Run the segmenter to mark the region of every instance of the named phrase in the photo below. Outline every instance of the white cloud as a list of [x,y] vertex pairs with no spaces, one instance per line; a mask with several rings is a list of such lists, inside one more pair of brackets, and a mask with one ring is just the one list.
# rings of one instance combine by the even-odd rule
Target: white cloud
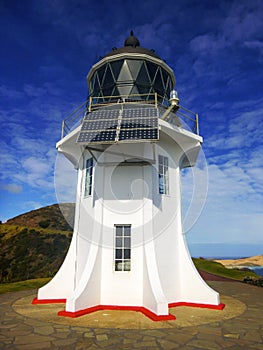
[[0,185],[0,189],[5,190],[8,192],[12,193],[17,194],[21,192],[22,192],[23,188],[21,185],[18,185],[13,183],[11,184],[4,184]]

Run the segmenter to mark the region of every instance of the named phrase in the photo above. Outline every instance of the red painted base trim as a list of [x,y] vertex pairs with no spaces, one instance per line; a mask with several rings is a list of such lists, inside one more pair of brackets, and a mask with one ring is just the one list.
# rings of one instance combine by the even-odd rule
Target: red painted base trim
[[169,308],[180,306],[196,307],[201,308],[206,308],[210,309],[223,310],[225,306],[225,304],[221,303],[217,305],[207,304],[198,303],[184,302],[174,302],[176,303],[171,303],[169,304]]
[[[116,310],[133,311],[140,312],[149,318],[154,321],[160,321],[175,320],[176,318],[173,314],[163,315],[157,315],[148,309],[144,307],[130,306],[98,305],[92,307],[81,310],[75,312],[71,312],[64,310],[58,312],[58,316],[62,316],[67,317],[74,318],[78,317],[98,311],[105,310]],[[217,305],[206,304],[186,302],[175,302],[173,303],[169,303],[169,308],[181,306],[204,308],[220,310],[224,310],[225,304],[221,303]],[[32,300],[32,304],[40,304],[61,303],[66,303],[66,299],[39,299],[35,298]]]
[[35,298],[32,300],[32,304],[45,304],[60,303],[66,303],[66,299],[39,299]]
[[92,307],[81,310],[74,312],[69,312],[64,310],[59,312],[58,313],[59,316],[62,316],[74,318],[84,315],[89,314],[96,311],[107,310],[118,310],[133,311],[140,312],[154,321],[161,321],[174,320],[177,318],[171,314],[167,315],[157,315],[151,311],[146,308],[142,307],[130,306],[122,306],[102,305],[98,305],[93,307]]

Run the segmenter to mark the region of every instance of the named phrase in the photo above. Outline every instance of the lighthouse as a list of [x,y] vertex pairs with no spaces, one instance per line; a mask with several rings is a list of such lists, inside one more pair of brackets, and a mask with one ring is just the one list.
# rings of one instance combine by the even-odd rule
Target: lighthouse
[[[218,293],[210,288],[200,276],[191,259],[183,232],[181,213],[181,169],[194,166],[203,141],[199,133],[197,114],[181,106],[177,93],[174,89],[176,82],[173,71],[156,53],[141,46],[139,41],[132,32],[121,48],[114,48],[90,69],[87,78],[90,96],[70,117],[63,121],[62,138],[57,144],[57,150],[69,160],[78,172],[74,230],[71,245],[62,266],[52,280],[39,290],[34,303],[65,302],[65,310],[58,313],[63,316],[75,317],[101,309],[139,310],[153,320],[167,320],[176,318],[169,313],[169,308],[179,305],[186,305],[222,309]],[[80,115],[81,121],[75,124]]]

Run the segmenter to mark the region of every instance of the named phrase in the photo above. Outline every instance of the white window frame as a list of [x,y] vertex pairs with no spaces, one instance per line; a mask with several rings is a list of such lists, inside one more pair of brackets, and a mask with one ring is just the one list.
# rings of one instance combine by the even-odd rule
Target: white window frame
[[129,224],[115,224],[115,235],[114,242],[115,240],[114,249],[114,271],[117,272],[127,272],[131,271],[131,225]]
[[93,171],[94,163],[93,158],[88,158],[86,161],[86,168],[85,179],[85,183],[84,196],[87,197],[92,195],[92,191],[93,175]]
[[158,180],[159,190],[159,194],[164,195],[169,195],[169,166],[168,157],[162,155],[158,155]]

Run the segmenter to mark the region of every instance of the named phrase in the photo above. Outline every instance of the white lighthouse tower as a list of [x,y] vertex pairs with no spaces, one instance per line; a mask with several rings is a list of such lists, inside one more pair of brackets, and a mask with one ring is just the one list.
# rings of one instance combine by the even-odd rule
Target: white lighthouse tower
[[[91,68],[87,78],[91,98],[84,105],[85,113],[80,125],[75,126],[65,133],[70,121],[64,121],[62,138],[57,144],[57,149],[69,159],[78,172],[78,178],[74,233],[68,253],[62,266],[54,278],[46,285],[39,289],[34,303],[65,301],[65,309],[60,315],[74,317],[97,310],[114,308],[140,311],[155,320],[174,319],[169,313],[169,308],[178,305],[187,305],[221,309],[219,295],[202,280],[191,260],[183,233],[181,215],[181,199],[180,170],[185,167],[194,166],[203,140],[198,131],[198,121],[192,113],[180,106],[176,91],[172,90],[176,80],[170,67],[153,52],[140,46],[138,39],[131,33],[122,48],[114,49]],[[81,113],[81,107],[75,114]]]

